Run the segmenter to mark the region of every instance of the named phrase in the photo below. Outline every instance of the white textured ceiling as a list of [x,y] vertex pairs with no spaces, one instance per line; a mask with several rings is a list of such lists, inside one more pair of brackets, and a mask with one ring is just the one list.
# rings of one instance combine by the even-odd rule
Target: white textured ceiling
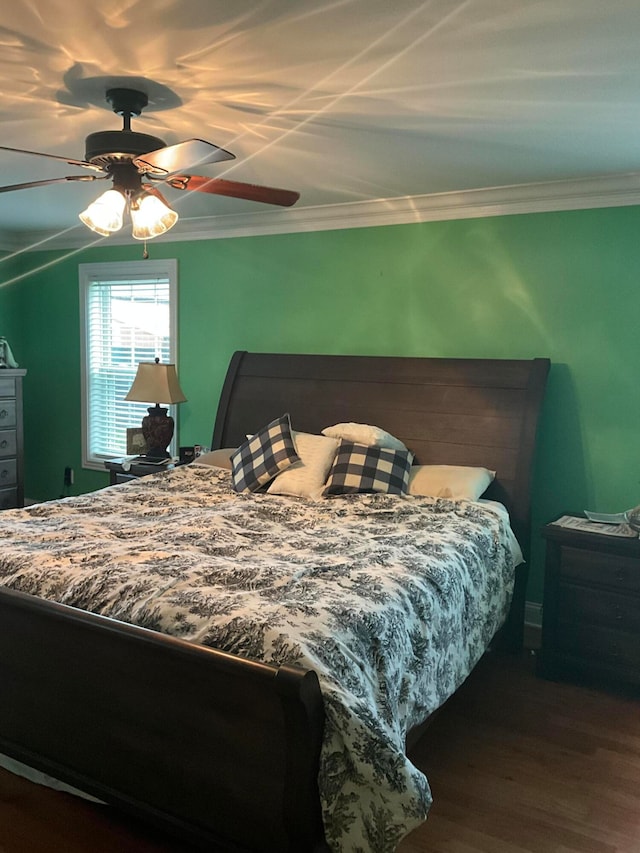
[[[103,98],[107,88],[118,85],[146,90],[151,103],[132,129],[160,136],[169,144],[197,136],[234,152],[236,161],[198,168],[197,173],[300,191],[299,208],[534,182],[635,172],[640,168],[640,2],[636,0],[334,0],[224,0],[111,0],[99,3],[82,0],[7,0],[0,32],[0,145],[83,159],[85,135],[122,126]],[[79,227],[77,213],[106,186],[68,183],[0,195],[0,230],[5,232]],[[0,185],[83,173],[80,169],[43,158],[0,152]],[[266,205],[201,194],[166,191],[182,219],[270,210]]]

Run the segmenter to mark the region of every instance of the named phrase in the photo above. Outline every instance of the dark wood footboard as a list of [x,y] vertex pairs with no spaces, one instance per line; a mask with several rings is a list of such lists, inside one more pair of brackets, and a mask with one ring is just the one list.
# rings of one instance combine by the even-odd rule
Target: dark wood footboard
[[0,751],[157,825],[190,843],[228,851],[319,852],[328,849],[324,845],[316,775],[322,736],[323,704],[317,677],[312,671],[286,666],[272,667],[9,590],[0,590]]

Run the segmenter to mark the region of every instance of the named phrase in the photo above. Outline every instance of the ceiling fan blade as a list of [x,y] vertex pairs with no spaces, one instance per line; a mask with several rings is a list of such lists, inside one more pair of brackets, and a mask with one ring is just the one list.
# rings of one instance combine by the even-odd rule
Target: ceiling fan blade
[[33,156],[38,156],[63,162],[69,165],[77,166],[94,170],[100,172],[104,172],[103,168],[87,161],[73,159],[51,154],[13,148],[4,146],[0,146],[0,151],[7,151],[15,153],[27,154]]
[[133,158],[134,165],[144,172],[164,176],[193,166],[235,159],[235,155],[211,143],[198,139],[189,139],[164,148],[158,149],[137,157]]
[[291,206],[301,197],[298,192],[282,189],[262,186],[227,180],[194,175],[175,175],[166,179],[165,183],[176,189],[183,190],[197,191],[283,206]]
[[63,182],[84,181],[90,181],[108,179],[108,175],[101,176],[87,175],[77,175],[58,178],[35,181],[4,186],[0,187],[0,193],[4,193],[19,190],[40,187]]

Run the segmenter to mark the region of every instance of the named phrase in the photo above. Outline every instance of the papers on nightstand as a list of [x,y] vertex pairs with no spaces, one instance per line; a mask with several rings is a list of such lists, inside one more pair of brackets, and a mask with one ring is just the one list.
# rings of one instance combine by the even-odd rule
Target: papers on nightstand
[[621,522],[607,521],[598,521],[593,517],[598,515],[593,513],[588,513],[586,518],[566,515],[562,516],[552,523],[555,525],[603,535],[627,537],[637,537],[637,533],[625,523],[626,514],[619,514],[615,516],[609,515],[603,516],[609,519],[616,518],[620,518]]

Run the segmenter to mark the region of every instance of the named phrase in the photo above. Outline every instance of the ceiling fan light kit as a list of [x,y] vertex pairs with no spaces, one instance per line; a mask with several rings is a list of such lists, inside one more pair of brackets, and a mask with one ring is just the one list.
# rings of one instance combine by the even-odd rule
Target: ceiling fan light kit
[[168,146],[162,139],[131,130],[131,118],[139,116],[149,100],[145,92],[123,88],[111,88],[106,91],[106,99],[115,113],[123,117],[123,128],[119,131],[101,131],[88,134],[85,143],[85,161],[60,156],[0,146],[0,150],[49,158],[104,174],[96,175],[77,175],[10,185],[0,187],[0,193],[32,188],[54,183],[111,179],[114,187],[105,192],[80,213],[79,218],[89,229],[106,237],[122,228],[126,211],[131,217],[133,238],[145,241],[164,233],[176,224],[179,216],[169,205],[154,184],[161,183],[177,190],[227,196],[281,206],[291,206],[299,199],[299,192],[183,173],[192,167],[236,159],[232,153],[202,139],[190,139]]
[[147,194],[137,199],[130,205],[130,214],[132,222],[132,236],[139,240],[148,240],[160,235],[175,225],[178,219],[178,214],[159,198],[155,195]]
[[117,189],[110,189],[104,193],[79,214],[80,220],[89,228],[100,235],[107,236],[119,230],[123,224],[123,216],[126,204],[126,198]]

